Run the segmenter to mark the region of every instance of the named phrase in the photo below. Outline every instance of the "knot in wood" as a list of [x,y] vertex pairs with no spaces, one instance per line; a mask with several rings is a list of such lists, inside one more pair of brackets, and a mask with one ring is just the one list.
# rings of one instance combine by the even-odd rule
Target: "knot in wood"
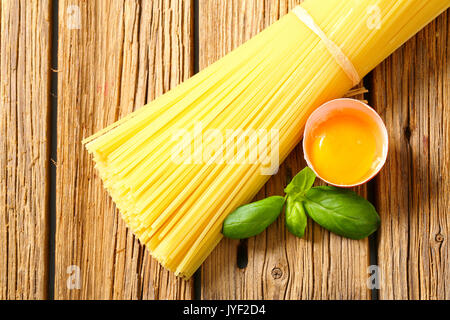
[[438,242],[442,242],[444,241],[444,237],[443,235],[439,233],[439,235],[438,233],[435,237],[435,240]]
[[283,273],[281,269],[277,267],[276,267],[272,269],[271,274],[274,279],[278,279],[282,277]]

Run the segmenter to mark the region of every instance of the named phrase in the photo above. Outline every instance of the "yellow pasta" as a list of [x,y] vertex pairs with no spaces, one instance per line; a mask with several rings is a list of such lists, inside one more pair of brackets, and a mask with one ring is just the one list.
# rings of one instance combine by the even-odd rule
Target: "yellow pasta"
[[[303,127],[309,114],[317,107],[328,100],[343,96],[355,83],[355,79],[361,78],[441,12],[449,7],[450,0],[366,0],[306,0],[299,8],[288,14],[249,41],[177,87],[121,120],[85,140],[86,147],[93,156],[101,178],[128,226],[161,264],[178,275],[189,278],[206,258],[221,239],[221,228],[224,218],[237,207],[251,200],[271,175],[270,168],[282,161],[302,138]],[[314,26],[307,24],[311,20]]]

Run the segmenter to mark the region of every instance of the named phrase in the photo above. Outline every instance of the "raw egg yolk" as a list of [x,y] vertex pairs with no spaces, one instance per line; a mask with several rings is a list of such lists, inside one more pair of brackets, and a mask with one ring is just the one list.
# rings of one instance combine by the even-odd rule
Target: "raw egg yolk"
[[375,125],[362,116],[349,114],[337,114],[320,123],[313,131],[311,136],[309,149],[310,159],[314,168],[319,176],[334,184],[341,185],[350,185],[359,183],[370,177],[381,158],[381,150],[377,141]]

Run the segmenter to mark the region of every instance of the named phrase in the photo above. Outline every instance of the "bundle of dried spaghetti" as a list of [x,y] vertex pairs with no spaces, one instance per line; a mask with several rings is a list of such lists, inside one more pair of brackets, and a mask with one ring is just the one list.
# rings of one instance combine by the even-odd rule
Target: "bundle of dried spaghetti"
[[85,140],[87,149],[92,153],[99,173],[128,226],[161,264],[178,275],[190,277],[221,239],[221,226],[226,216],[237,207],[251,200],[302,137],[303,127],[309,114],[325,101],[342,96],[366,74],[403,43],[449,6],[449,0],[366,0],[308,0],[249,41],[174,89],[121,120]]

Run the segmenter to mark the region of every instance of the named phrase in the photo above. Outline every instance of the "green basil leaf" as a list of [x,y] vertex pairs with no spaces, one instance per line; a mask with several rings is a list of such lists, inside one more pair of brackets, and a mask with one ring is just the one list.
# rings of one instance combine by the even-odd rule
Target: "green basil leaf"
[[288,196],[286,204],[286,215],[285,213],[286,218],[285,220],[288,231],[300,238],[304,236],[305,231],[307,223],[307,217],[303,205],[301,201],[296,201],[293,196]]
[[268,226],[274,222],[281,212],[286,198],[279,196],[273,196],[239,207],[234,211],[224,220],[222,232],[224,236],[234,239],[242,239],[254,236],[265,230]]
[[317,223],[330,231],[342,236],[354,239],[361,239],[368,236],[378,229],[380,222],[380,218],[374,207],[370,202],[356,194],[355,192],[345,189],[327,186],[313,187],[304,195],[304,207],[308,215]]
[[308,168],[310,167],[306,167],[298,173],[287,186],[284,191],[289,195],[303,194],[311,188],[314,183],[316,176],[312,169]]

